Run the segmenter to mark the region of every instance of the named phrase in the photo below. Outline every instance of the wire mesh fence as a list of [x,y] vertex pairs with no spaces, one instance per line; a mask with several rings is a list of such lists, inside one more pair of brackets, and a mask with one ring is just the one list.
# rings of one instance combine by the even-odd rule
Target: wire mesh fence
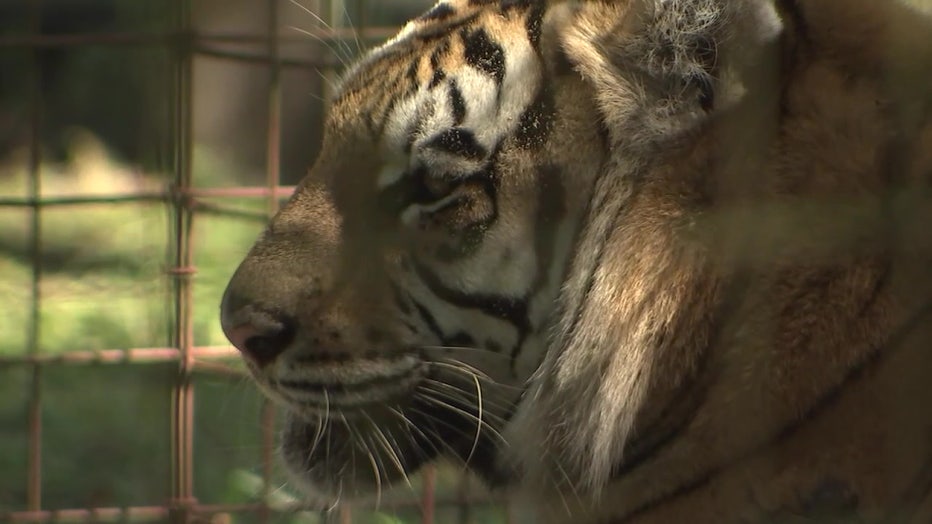
[[[428,1],[397,2],[396,20],[382,13],[390,2],[275,0],[222,3],[205,0],[147,0],[143,2],[24,0],[0,6],[0,62],[17,76],[4,74],[2,95],[12,99],[4,145],[13,160],[0,171],[0,317],[5,340],[0,346],[0,441],[0,522],[94,521],[243,522],[507,522],[509,512],[454,469],[430,468],[396,497],[384,496],[379,509],[343,506],[327,511],[306,507],[284,485],[274,459],[275,410],[247,382],[235,351],[223,340],[215,317],[223,284],[263,223],[292,191],[296,177],[283,181],[283,150],[291,151],[292,166],[314,155],[321,122],[319,106],[289,115],[288,103],[295,99],[326,102],[333,77],[351,56],[396,31],[396,24]],[[236,85],[212,82],[211,67],[230,62],[260,87],[247,104],[261,115],[261,125],[232,123],[251,132],[245,139],[265,165],[239,178],[215,174],[230,165],[210,160],[199,144],[199,104],[231,98]],[[144,137],[119,163],[79,132],[71,140],[84,145],[59,158],[49,145],[50,129],[65,126],[49,90],[60,85],[119,94],[86,111],[135,115],[135,125],[116,129],[116,141],[130,133]],[[93,48],[74,69],[110,64],[112,75],[81,82],[62,74],[62,55]],[[92,19],[102,5],[111,22],[100,30],[57,30],[56,20],[89,12]],[[146,97],[128,101],[106,81],[128,82],[138,72]],[[241,6],[248,12],[246,24],[224,23]],[[304,86],[286,95],[286,85]],[[124,15],[134,3],[139,12]]]

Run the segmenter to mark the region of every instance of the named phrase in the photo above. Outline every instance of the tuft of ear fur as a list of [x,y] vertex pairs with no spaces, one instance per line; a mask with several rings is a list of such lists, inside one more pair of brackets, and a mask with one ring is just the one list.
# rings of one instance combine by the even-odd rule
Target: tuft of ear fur
[[[517,451],[521,469],[530,481],[540,480],[596,497],[620,463],[645,403],[679,389],[696,366],[693,351],[711,337],[707,316],[714,308],[717,282],[707,274],[705,254],[682,244],[663,212],[649,211],[659,204],[642,202],[650,196],[632,189],[634,180],[649,175],[676,178],[651,160],[671,157],[679,140],[740,98],[746,68],[779,33],[779,17],[765,0],[631,0],[614,2],[569,3],[551,9],[550,23],[557,24],[567,58],[593,87],[611,143],[612,156],[594,185],[591,209],[578,238],[574,258],[561,297],[550,347],[511,423],[509,441],[523,443]],[[680,378],[658,386],[656,377],[668,375],[660,367],[676,361]],[[552,479],[551,471],[561,471],[564,479]]]
[[[771,3],[765,0],[619,0],[611,1],[573,2],[563,5],[563,46],[581,74],[593,84],[609,131],[614,139],[614,146],[631,153],[647,153],[668,145],[683,133],[695,128],[717,109],[728,107],[742,94],[741,79],[737,72],[757,59],[755,45],[774,40],[780,31],[779,18]],[[740,41],[750,45],[728,48],[730,41]]]

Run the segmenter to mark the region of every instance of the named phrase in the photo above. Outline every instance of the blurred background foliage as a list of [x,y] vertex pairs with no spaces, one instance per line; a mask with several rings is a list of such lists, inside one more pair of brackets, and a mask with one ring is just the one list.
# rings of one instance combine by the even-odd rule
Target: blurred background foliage
[[[164,191],[172,179],[171,73],[173,52],[161,38],[173,28],[176,1],[167,0],[0,0],[0,65],[0,200],[29,196],[29,149],[35,129],[41,146],[40,195],[46,197]],[[0,206],[0,447],[0,512],[25,509],[28,434],[27,413],[33,382],[32,367],[4,364],[2,358],[29,352],[33,275],[39,270],[38,349],[43,354],[104,349],[169,346],[173,325],[170,268],[173,241],[169,208],[162,201],[45,207],[41,209],[38,251],[32,249],[32,210],[23,206]],[[164,504],[170,493],[170,392],[177,378],[177,363],[47,366],[37,384],[42,397],[43,505],[44,509]],[[195,60],[193,181],[198,188],[264,184],[268,72],[262,64],[207,56]],[[201,503],[247,503],[262,494],[260,416],[261,398],[245,378],[199,374],[195,376],[195,492]],[[220,295],[231,272],[262,228],[262,220],[200,213],[195,220],[194,338],[198,346],[225,345],[217,317]],[[327,69],[297,66],[283,72],[282,183],[297,183],[318,151]],[[202,34],[265,34],[268,26],[264,0],[191,0],[194,27]],[[283,58],[301,60],[330,54],[325,44],[300,34],[319,25],[303,8],[322,13],[321,0],[279,0]],[[350,1],[335,22],[377,27],[396,26],[426,8],[432,0]],[[82,45],[31,47],[18,40],[36,33],[46,35],[118,34],[146,37],[125,45]],[[502,522],[502,509],[438,509],[437,522]],[[392,510],[358,515],[356,522],[389,523],[416,521],[417,511]],[[441,469],[439,497],[458,489],[456,469]],[[261,57],[266,51],[263,43],[231,44],[221,50]],[[225,204],[260,215],[265,208],[262,200],[224,200]],[[294,502],[284,479],[272,492],[271,505]],[[305,513],[282,516],[284,522],[319,522],[319,515]],[[342,54],[356,54],[363,45],[331,43]],[[902,0],[923,9],[932,9],[932,0]],[[249,522],[249,515],[231,515],[230,521]]]

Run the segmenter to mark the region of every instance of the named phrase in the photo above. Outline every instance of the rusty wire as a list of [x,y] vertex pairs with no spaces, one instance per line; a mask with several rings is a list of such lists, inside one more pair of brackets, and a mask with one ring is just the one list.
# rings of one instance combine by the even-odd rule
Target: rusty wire
[[[40,354],[39,336],[41,324],[41,281],[42,275],[41,208],[35,204],[41,194],[41,186],[40,167],[42,162],[41,131],[42,111],[40,88],[42,82],[38,51],[34,47],[29,54],[30,66],[29,80],[31,89],[30,107],[31,129],[29,151],[29,182],[28,193],[33,203],[30,207],[30,236],[29,251],[32,262],[31,275],[31,306],[26,348],[27,354],[36,357]],[[41,481],[42,401],[41,392],[42,368],[39,362],[31,363],[32,373],[28,412],[28,434],[27,509],[34,512],[41,510]],[[38,35],[40,27],[40,0],[32,0],[31,4],[30,23],[32,32]]]

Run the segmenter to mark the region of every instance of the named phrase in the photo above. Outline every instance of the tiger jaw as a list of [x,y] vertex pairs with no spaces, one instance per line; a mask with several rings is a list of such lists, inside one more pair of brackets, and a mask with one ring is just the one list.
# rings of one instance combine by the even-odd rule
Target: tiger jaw
[[325,363],[317,359],[297,358],[291,361],[285,360],[265,370],[250,364],[250,369],[255,379],[272,397],[280,400],[289,410],[307,416],[328,418],[332,416],[347,417],[360,416],[366,412],[378,411],[387,406],[401,403],[408,397],[427,375],[427,365],[414,351],[393,356],[375,355],[347,360],[339,359]]
[[[376,497],[391,484],[403,480],[424,464],[442,454],[461,457],[474,470],[489,477],[500,475],[489,466],[506,418],[517,397],[518,388],[483,375],[467,364],[428,359],[422,352],[441,351],[444,346],[433,346],[426,349],[399,352],[394,356],[373,352],[363,357],[322,359],[308,356],[280,357],[274,364],[262,367],[248,360],[251,374],[263,392],[284,408],[284,423],[280,438],[283,463],[290,475],[312,494],[323,497],[322,504],[346,497],[358,500]],[[485,350],[470,349],[481,354]]]
[[408,463],[408,458],[417,455],[401,445],[407,441],[397,437],[398,430],[389,429],[389,425],[383,422],[378,426],[365,420],[322,418],[308,418],[293,412],[288,412],[280,437],[281,445],[280,451],[287,472],[310,494],[323,497],[322,503],[330,504],[344,497],[359,499],[377,491],[383,482],[388,484],[406,476],[408,471],[413,471],[418,465]]
[[[382,491],[395,482],[405,480],[420,467],[441,455],[462,457],[467,466],[490,482],[500,482],[504,474],[493,463],[509,404],[509,387],[497,387],[474,374],[471,381],[464,376],[452,376],[449,371],[425,365],[417,369],[423,374],[404,395],[388,400],[370,400],[357,403],[358,399],[345,399],[348,403],[334,402],[308,410],[306,404],[287,405],[280,452],[287,470],[310,494],[322,496],[328,504],[335,499],[348,498],[358,501],[380,496]],[[333,391],[341,386],[322,390]]]

